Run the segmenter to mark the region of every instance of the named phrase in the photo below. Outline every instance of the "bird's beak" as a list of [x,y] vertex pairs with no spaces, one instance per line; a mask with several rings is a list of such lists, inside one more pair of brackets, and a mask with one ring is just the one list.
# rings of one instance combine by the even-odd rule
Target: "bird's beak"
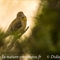
[[24,21],[27,20],[25,15],[23,18]]

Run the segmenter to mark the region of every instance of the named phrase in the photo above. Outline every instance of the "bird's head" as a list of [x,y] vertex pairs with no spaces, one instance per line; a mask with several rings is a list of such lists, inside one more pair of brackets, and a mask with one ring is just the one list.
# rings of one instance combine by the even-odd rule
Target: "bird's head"
[[21,11],[17,13],[17,18],[21,18],[22,20],[26,20],[26,17],[22,11]]

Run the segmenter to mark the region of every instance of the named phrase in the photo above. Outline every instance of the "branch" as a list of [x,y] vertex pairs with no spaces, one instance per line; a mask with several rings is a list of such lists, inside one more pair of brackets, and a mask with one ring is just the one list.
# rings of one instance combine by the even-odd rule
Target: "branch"
[[17,40],[28,30],[29,26],[21,33],[20,33],[17,35],[15,36],[14,34],[14,37],[10,45],[11,47],[12,49],[12,47]]

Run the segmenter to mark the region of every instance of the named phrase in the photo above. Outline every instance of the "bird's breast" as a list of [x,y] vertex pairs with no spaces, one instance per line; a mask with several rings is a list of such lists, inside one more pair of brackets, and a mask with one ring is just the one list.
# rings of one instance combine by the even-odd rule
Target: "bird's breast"
[[26,25],[26,21],[22,21],[22,25],[25,30]]

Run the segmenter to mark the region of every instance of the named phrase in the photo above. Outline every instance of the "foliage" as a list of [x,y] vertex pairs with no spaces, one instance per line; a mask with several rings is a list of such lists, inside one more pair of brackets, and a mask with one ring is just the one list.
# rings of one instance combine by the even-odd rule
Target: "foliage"
[[[20,58],[6,58],[7,56],[22,56],[24,54],[23,47],[22,47],[23,45],[22,45],[23,43],[21,44],[19,43],[18,39],[21,40],[20,38],[28,30],[29,27],[26,28],[23,32],[17,34],[19,34],[9,37],[9,39],[6,39],[7,37],[4,37],[5,33],[2,30],[0,31],[0,55],[1,57],[0,58],[2,58],[2,60],[8,60],[11,59],[11,60],[19,60]],[[9,40],[9,42],[6,43],[6,40]],[[3,57],[2,56],[3,55]],[[13,37],[13,38],[12,37]],[[11,38],[12,38],[12,39]],[[10,41],[11,40],[11,41]]]
[[[0,56],[4,51],[4,55],[8,55],[5,53],[8,52],[10,53],[10,51],[12,56],[13,54],[13,52],[17,52],[19,53],[13,55],[17,55],[21,56],[25,54],[28,54],[32,56],[37,56],[41,55],[43,57],[39,60],[48,60],[47,57],[47,55],[53,55],[51,54],[56,55],[58,54],[59,56],[60,52],[60,0],[41,0],[41,4],[39,4],[39,9],[38,7],[37,13],[34,19],[35,19],[35,26],[32,30],[32,34],[28,37],[30,38],[25,37],[24,41],[20,42],[17,40],[21,40],[20,37],[28,30],[24,31],[21,35],[15,35],[13,38],[14,39],[10,39],[12,38],[10,36],[10,38],[6,40],[9,40],[9,41],[8,43],[5,43],[5,39],[1,40],[1,39],[4,34],[5,33],[1,31],[0,34]],[[38,60],[36,59],[32,58],[34,59],[29,59],[32,60]],[[10,42],[10,40],[11,40],[13,41]],[[51,60],[51,59],[52,58],[48,59]],[[18,60],[20,59],[15,59]],[[5,60],[7,60],[6,58]],[[12,58],[11,60],[13,60]],[[53,58],[52,60],[54,60]]]
[[[59,0],[41,0],[41,3],[38,9],[37,14],[35,18],[36,22],[37,20],[35,28],[33,30],[33,35],[35,39],[34,43],[35,47],[33,47],[31,51],[32,51],[32,53],[34,48],[35,52],[31,54],[35,55],[33,54],[38,55],[40,54],[44,57],[40,60],[48,60],[46,57],[46,55],[50,54],[48,55],[54,54],[55,55],[60,53],[60,47],[59,49],[60,43],[60,11],[59,10],[60,8],[58,8],[60,5],[57,4],[60,2]],[[58,6],[57,7],[57,5],[58,5]],[[41,10],[41,8],[42,8],[42,9]],[[54,60],[54,59],[53,58],[53,60]]]

